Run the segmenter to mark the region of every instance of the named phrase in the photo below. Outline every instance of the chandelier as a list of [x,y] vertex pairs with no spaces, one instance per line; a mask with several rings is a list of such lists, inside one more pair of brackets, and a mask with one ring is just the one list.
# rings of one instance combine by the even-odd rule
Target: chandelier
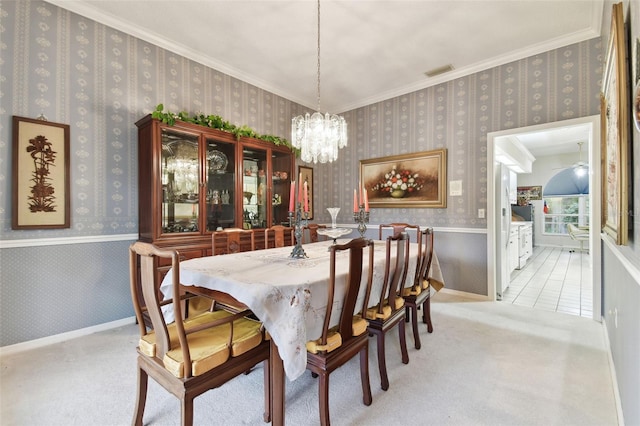
[[343,117],[333,114],[326,113],[323,115],[320,111],[320,0],[318,0],[317,23],[317,90],[318,112],[297,116],[292,119],[292,145],[301,150],[301,158],[303,162],[323,163],[332,162],[338,159],[338,149],[347,145],[347,124]]

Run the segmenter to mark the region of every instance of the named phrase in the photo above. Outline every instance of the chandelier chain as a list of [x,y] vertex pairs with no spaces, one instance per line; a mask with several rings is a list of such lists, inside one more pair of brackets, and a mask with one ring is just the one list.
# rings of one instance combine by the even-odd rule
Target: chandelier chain
[[317,23],[317,102],[318,106],[317,111],[320,112],[320,54],[320,0],[318,0],[317,5],[317,12],[318,16]]
[[300,157],[303,162],[324,163],[336,161],[338,157],[338,150],[347,145],[347,124],[344,118],[335,114],[321,113],[320,108],[321,76],[320,67],[321,57],[320,50],[321,46],[320,23],[320,0],[317,0],[317,97],[318,109],[314,114],[307,113],[292,118],[291,135],[292,146],[300,149]]

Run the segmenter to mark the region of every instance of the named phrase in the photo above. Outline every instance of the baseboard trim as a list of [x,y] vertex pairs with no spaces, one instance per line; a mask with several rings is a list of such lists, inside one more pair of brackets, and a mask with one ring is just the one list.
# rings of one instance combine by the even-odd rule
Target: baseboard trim
[[490,299],[488,296],[462,291],[451,289],[449,289],[445,287],[440,290],[440,292],[452,295],[454,295],[481,301],[489,301]]
[[611,377],[613,386],[614,394],[614,399],[615,401],[618,419],[618,425],[624,426],[624,414],[622,408],[621,400],[619,390],[615,366],[612,355],[610,342],[606,322],[606,318],[603,317],[601,322],[603,329],[607,351]]
[[10,355],[45,346],[92,334],[135,323],[135,317],[130,317],[89,327],[71,331],[42,338],[6,346],[0,348],[0,356]]

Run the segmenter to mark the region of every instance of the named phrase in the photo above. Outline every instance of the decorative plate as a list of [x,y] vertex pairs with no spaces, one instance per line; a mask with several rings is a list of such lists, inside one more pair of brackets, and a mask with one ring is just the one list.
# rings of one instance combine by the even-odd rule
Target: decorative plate
[[207,157],[208,162],[209,160],[209,167],[211,172],[218,173],[224,173],[228,164],[228,159],[226,155],[222,152],[217,150],[213,150],[208,152]]

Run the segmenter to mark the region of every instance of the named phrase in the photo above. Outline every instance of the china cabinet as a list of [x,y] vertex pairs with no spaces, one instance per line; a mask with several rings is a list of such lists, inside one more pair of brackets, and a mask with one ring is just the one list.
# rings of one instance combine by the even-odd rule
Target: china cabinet
[[[184,259],[211,255],[211,231],[234,227],[255,230],[257,249],[264,243],[264,228],[287,221],[290,183],[295,160],[293,152],[289,148],[252,138],[237,138],[231,133],[198,125],[178,121],[173,125],[165,124],[149,115],[138,121],[139,195],[139,238],[162,247],[178,249]],[[161,274],[165,270],[159,267]]]

